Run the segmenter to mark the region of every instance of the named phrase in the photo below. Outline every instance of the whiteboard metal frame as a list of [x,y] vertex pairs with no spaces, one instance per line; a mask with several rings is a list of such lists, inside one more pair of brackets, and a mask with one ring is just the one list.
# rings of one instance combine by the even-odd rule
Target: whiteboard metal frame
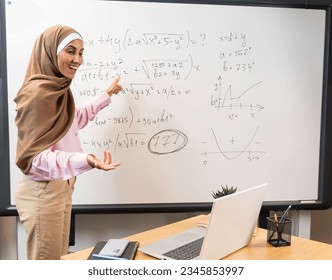
[[[332,102],[331,98],[332,90],[332,77],[330,73],[332,69],[332,41],[331,30],[332,26],[331,11],[332,0],[318,0],[314,1],[304,0],[261,0],[223,1],[225,0],[203,1],[169,1],[141,1],[148,2],[187,3],[225,5],[279,7],[321,9],[325,9],[327,14],[326,21],[325,52],[323,86],[323,96],[321,127],[320,162],[319,170],[318,199],[307,203],[296,201],[271,201],[263,203],[262,211],[267,211],[271,209],[284,209],[285,206],[292,204],[292,209],[305,210],[327,209],[331,207],[332,201],[332,183],[331,172],[329,168],[332,164]],[[3,40],[0,40],[0,161],[0,216],[18,216],[17,211],[15,206],[10,203],[10,173],[9,150],[9,131],[7,89],[6,40],[5,13],[6,0],[0,0],[0,36]],[[73,214],[102,214],[115,213],[119,214],[124,213],[160,213],[210,211],[212,203],[196,202],[198,203],[179,203],[133,204],[74,204],[72,210]]]

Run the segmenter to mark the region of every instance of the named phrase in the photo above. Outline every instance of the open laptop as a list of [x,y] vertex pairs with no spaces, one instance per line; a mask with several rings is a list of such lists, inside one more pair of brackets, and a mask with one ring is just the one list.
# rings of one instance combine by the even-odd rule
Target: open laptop
[[[215,199],[213,203],[209,222],[207,227],[196,226],[181,233],[157,241],[139,248],[140,251],[159,259],[170,260],[176,260],[181,259],[186,260],[190,259],[213,260],[218,260],[249,244],[251,241],[256,226],[266,190],[267,184],[263,184],[251,188]],[[194,251],[197,251],[192,256],[188,256]],[[185,252],[178,254],[179,249]],[[198,249],[192,248],[198,245]]]

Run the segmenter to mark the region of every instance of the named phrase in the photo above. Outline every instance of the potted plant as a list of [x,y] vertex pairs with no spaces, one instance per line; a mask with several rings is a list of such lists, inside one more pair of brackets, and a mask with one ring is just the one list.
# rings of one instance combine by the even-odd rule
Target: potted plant
[[214,192],[212,192],[212,195],[214,199],[227,195],[234,193],[238,190],[232,186],[233,187],[228,187],[226,184],[226,187],[222,186],[221,185],[221,190],[218,190]]

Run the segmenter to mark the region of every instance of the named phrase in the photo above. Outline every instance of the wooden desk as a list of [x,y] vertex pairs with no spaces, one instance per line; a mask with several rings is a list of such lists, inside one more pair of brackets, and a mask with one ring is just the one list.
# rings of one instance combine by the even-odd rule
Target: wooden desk
[[[267,233],[265,229],[258,228],[255,237],[253,237],[251,244],[227,256],[223,259],[236,260],[324,260],[332,260],[332,245],[315,241],[309,240],[303,238],[292,236],[291,242],[291,246],[281,247],[275,247],[267,243]],[[196,225],[200,221],[204,219],[204,215],[199,215],[199,216],[174,223],[123,238],[133,241],[139,241],[141,246],[142,246],[157,240],[180,232]],[[60,257],[63,260],[86,260],[91,252],[93,247]],[[148,256],[138,250],[135,260],[155,260],[155,258]]]

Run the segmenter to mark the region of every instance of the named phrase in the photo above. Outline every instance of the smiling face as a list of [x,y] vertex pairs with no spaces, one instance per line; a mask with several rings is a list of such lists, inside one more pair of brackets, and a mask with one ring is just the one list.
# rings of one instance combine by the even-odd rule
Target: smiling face
[[83,63],[83,41],[79,39],[74,39],[76,40],[73,40],[64,47],[58,55],[57,60],[59,70],[63,76],[64,76],[70,79],[73,79],[79,66]]

